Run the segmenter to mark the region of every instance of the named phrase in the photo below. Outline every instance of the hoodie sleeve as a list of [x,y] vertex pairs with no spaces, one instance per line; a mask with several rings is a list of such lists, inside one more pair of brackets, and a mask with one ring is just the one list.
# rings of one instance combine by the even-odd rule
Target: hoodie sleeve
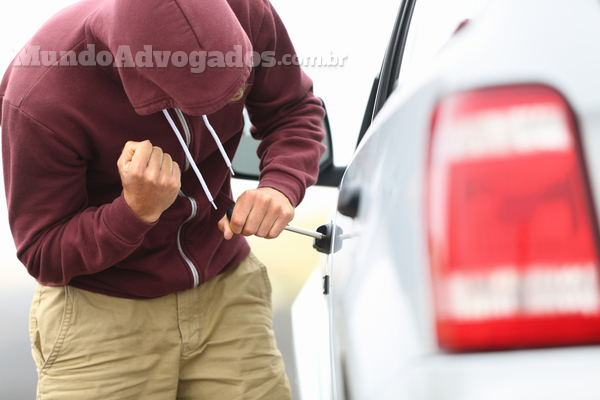
[[322,121],[325,113],[321,102],[312,92],[312,82],[298,65],[288,65],[295,51],[283,24],[273,7],[266,1],[264,17],[261,28],[254,43],[255,59],[255,73],[250,92],[246,100],[246,104],[253,127],[251,131],[254,137],[261,140],[257,152],[260,159],[260,167],[261,171],[259,187],[272,187],[285,194],[295,207],[302,201],[307,187],[314,184],[318,177],[320,158],[326,147],[321,143],[324,137]]
[[78,153],[53,132],[15,106],[5,101],[3,105],[2,126],[2,146],[3,168],[10,225],[17,249],[17,256],[25,265],[30,273],[38,282],[49,285],[66,285],[73,277],[92,274],[106,269],[127,257],[141,244],[144,236],[153,226],[138,219],[128,207],[122,196],[111,203],[98,207],[88,207],[86,184],[86,163]]

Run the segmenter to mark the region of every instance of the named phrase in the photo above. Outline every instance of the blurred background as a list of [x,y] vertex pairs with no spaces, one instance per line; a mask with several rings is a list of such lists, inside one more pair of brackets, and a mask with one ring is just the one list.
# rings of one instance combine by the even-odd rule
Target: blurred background
[[[379,70],[400,1],[371,0],[366,7],[350,7],[343,0],[305,0],[301,2],[286,0],[271,0],[283,20],[300,57],[344,58],[343,66],[306,66],[305,70],[314,82],[314,92],[326,102],[330,121],[336,165],[346,165],[350,159],[354,148],[372,83]],[[4,189],[0,184],[0,322],[0,399],[26,399],[35,397],[36,371],[30,352],[28,334],[28,313],[35,282],[15,256],[15,250],[8,226]],[[267,265],[273,288],[274,328],[280,348],[283,354],[294,394],[297,393],[290,315],[291,303],[312,271],[323,262],[322,256],[312,249],[312,239],[285,231],[278,239],[268,240],[253,237],[249,238],[254,253]],[[75,1],[71,0],[3,0],[0,4],[0,70],[2,74],[10,62],[36,30],[54,13]],[[329,212],[336,199],[336,188],[313,187],[308,190],[305,201],[298,207],[293,225],[313,230],[327,221]],[[255,182],[234,180],[234,196],[256,186]]]

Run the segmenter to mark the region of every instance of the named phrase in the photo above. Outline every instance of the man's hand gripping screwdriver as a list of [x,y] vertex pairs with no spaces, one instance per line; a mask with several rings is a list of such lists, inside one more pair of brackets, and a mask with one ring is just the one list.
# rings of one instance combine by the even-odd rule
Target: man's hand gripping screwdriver
[[[321,233],[301,228],[288,225],[283,229],[293,232],[308,236],[317,239],[321,239],[325,238],[325,235]],[[227,213],[227,217],[230,221],[235,205],[235,203],[228,208]]]

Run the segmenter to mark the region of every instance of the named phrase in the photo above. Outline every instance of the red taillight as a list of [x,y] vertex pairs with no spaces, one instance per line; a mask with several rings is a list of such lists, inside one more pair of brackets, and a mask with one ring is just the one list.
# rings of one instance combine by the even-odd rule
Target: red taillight
[[595,240],[595,225],[578,145],[574,118],[567,103],[559,93],[540,84],[482,89],[454,95],[442,100],[436,109],[432,130],[429,160],[427,217],[438,343],[443,348],[455,351],[567,345],[600,342],[600,294],[598,280],[598,257]]

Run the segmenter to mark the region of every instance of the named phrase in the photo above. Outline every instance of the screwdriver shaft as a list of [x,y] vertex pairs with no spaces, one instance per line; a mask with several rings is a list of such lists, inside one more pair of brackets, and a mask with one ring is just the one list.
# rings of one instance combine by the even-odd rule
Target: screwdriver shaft
[[322,239],[326,236],[324,234],[317,232],[301,228],[293,226],[288,225],[283,229],[293,232],[305,235],[317,239]]

